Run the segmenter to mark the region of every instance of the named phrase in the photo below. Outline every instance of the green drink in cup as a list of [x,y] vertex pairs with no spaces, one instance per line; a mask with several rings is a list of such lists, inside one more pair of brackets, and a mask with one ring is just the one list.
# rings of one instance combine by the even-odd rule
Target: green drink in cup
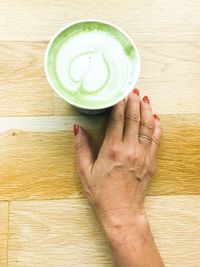
[[131,38],[122,30],[110,23],[100,20],[79,20],[66,26],[58,31],[52,38],[48,45],[45,55],[45,70],[48,81],[57,94],[84,114],[97,114],[116,104],[128,95],[134,87],[138,79],[140,70],[140,58],[138,50]]

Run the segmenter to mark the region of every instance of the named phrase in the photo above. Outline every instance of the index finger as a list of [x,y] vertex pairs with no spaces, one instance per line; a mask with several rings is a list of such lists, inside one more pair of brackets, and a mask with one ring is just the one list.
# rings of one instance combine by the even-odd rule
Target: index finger
[[107,142],[114,142],[121,141],[123,137],[124,122],[124,118],[125,102],[126,101],[122,100],[114,106],[112,108],[108,122],[107,126],[104,140]]

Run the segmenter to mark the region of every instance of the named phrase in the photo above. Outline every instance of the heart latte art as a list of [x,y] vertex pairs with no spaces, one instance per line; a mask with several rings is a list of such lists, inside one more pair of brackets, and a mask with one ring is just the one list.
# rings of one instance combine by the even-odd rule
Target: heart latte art
[[77,106],[97,109],[117,102],[122,99],[131,85],[135,84],[138,76],[138,55],[135,50],[128,37],[112,26],[101,22],[83,22],[75,24],[61,32],[53,41],[48,52],[47,70],[52,84],[63,98],[67,99],[68,102]]

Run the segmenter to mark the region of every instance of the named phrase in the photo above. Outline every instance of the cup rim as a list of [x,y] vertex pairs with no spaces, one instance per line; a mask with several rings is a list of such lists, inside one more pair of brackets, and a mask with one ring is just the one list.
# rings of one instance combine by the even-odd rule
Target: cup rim
[[[46,48],[44,60],[44,64],[45,74],[49,83],[54,91],[58,95],[64,100],[68,103],[75,107],[83,109],[92,110],[99,110],[109,108],[120,102],[120,101],[128,96],[133,89],[133,87],[137,84],[139,77],[141,69],[141,60],[139,51],[135,43],[132,38],[128,35],[129,34],[113,23],[106,20],[91,18],[87,18],[89,19],[79,19],[65,25],[55,32],[51,38]],[[51,47],[53,43],[57,37],[61,33],[68,28],[74,25],[83,22],[96,22],[103,23],[115,28],[124,35],[125,35],[134,48],[136,54],[137,60],[137,72],[135,76],[136,78],[133,84],[131,84],[129,90],[126,90],[124,95],[119,99],[113,102],[109,105],[103,105],[99,107],[92,107],[85,105],[77,104],[72,101],[71,101],[60,92],[53,83],[48,72],[48,63],[47,65],[48,59],[48,55]]]

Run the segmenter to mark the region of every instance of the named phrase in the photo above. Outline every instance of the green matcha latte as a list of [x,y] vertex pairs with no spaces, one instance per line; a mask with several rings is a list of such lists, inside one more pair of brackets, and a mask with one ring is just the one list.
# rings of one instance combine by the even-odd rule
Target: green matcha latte
[[48,45],[45,56],[45,69],[48,80],[55,91],[65,100],[76,107],[91,110],[97,110],[106,108],[115,104],[128,95],[136,83],[139,75],[140,67],[140,61],[138,52],[133,42],[126,33],[109,23],[95,20],[84,20],[70,24],[56,33]]

